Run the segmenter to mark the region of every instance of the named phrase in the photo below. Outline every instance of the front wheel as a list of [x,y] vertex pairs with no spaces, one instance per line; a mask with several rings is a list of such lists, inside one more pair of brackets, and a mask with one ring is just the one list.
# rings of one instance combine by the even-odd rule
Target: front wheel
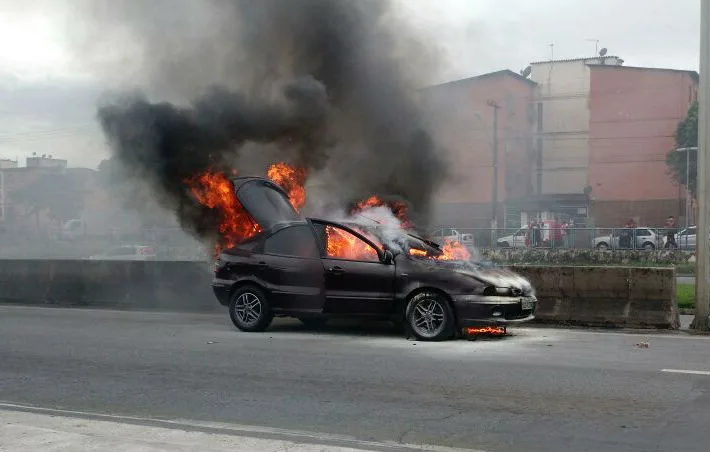
[[235,291],[232,296],[229,306],[230,316],[233,323],[239,330],[247,332],[260,332],[266,330],[273,320],[273,313],[272,313],[266,297],[261,290],[256,287],[250,286],[245,286]]
[[507,242],[503,242],[499,244],[499,246],[505,248],[509,248],[510,246],[511,245]]
[[455,330],[455,320],[451,306],[448,301],[443,295],[433,292],[423,292],[411,298],[406,309],[406,320],[412,332],[419,340],[428,341],[439,341],[449,339],[453,334]]
[[656,249],[654,244],[650,242],[647,242],[643,244],[643,249],[648,251]]
[[609,249],[609,245],[603,242],[601,243],[599,243],[596,247],[596,249],[601,251],[605,251]]

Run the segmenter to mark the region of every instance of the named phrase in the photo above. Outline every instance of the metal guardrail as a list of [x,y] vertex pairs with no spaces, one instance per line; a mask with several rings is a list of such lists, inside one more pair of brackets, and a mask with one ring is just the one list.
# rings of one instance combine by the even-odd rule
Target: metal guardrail
[[[648,250],[665,249],[667,237],[669,230],[663,228],[643,227],[638,227],[634,229],[624,228],[594,228],[527,229],[453,228],[461,237],[459,241],[468,246],[479,248],[521,248],[574,249],[619,250]],[[676,246],[669,245],[669,248],[695,250],[695,236],[675,235],[682,229],[677,229],[672,232],[676,238]],[[435,240],[441,238],[434,235]]]

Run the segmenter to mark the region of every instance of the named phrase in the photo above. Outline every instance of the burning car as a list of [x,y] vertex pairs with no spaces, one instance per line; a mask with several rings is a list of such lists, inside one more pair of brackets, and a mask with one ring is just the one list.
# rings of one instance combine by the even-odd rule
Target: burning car
[[275,316],[297,317],[306,325],[321,324],[331,317],[354,317],[391,320],[404,323],[414,336],[421,340],[446,340],[466,328],[496,326],[529,321],[534,318],[536,299],[531,285],[524,279],[507,270],[486,268],[461,260],[455,247],[437,244],[401,230],[311,218],[301,218],[285,190],[270,180],[252,177],[233,178],[236,201],[254,220],[247,238],[221,251],[215,266],[215,275],[212,286],[218,301],[229,308],[231,320],[238,329],[249,332],[266,330]]

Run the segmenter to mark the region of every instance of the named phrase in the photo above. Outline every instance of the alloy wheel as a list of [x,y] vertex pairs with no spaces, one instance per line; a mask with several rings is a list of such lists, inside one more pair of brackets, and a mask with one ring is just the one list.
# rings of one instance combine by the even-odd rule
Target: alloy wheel
[[256,294],[249,292],[243,292],[237,299],[234,304],[234,308],[233,308],[235,317],[246,327],[252,327],[258,322],[262,315],[263,307],[261,300]]
[[445,327],[445,309],[438,300],[432,299],[425,299],[416,305],[412,314],[412,327],[419,336],[431,338],[437,336]]

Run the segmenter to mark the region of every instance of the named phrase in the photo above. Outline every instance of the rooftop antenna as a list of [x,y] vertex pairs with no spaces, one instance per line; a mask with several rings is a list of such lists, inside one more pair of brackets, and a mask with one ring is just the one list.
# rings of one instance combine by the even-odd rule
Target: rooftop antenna
[[[599,40],[597,39],[586,39],[586,41],[595,43],[595,50],[594,54],[595,56],[599,54],[599,47],[598,49],[599,44]],[[604,56],[602,55],[601,55],[599,56]]]
[[549,45],[550,49],[550,61],[553,61],[554,59],[554,43],[550,43]]

